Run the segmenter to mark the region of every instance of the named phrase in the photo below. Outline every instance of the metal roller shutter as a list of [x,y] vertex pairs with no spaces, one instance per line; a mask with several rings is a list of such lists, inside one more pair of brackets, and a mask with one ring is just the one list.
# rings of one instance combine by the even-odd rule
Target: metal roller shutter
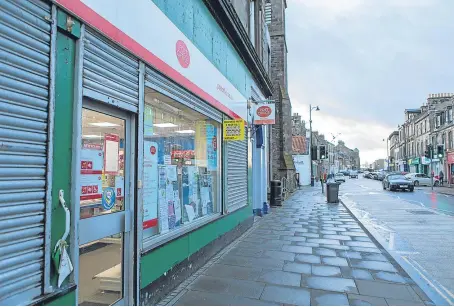
[[138,60],[96,33],[95,31],[87,27],[85,35],[83,73],[83,95],[113,104],[127,109],[137,113],[139,98],[139,64]]
[[44,233],[46,189],[49,89],[51,34],[51,5],[38,0],[1,0],[0,5],[0,305],[27,304],[34,298],[42,294],[44,255]]
[[159,73],[155,71],[151,68],[147,67],[146,69],[145,82],[145,86],[149,87],[187,106],[196,111],[209,117],[210,118],[219,122],[222,122],[222,113],[205,102],[193,94],[164,76]]
[[248,197],[248,145],[246,140],[243,141],[232,141],[226,142],[227,150],[227,168],[226,172],[227,176],[227,201],[226,205],[229,213],[247,205]]

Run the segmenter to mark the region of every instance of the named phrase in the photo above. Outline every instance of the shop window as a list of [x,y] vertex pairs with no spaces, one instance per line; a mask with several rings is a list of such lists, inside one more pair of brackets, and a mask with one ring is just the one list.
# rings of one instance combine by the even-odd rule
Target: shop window
[[124,154],[125,132],[125,120],[87,109],[82,109],[82,137],[80,167],[81,176],[80,183],[80,218],[83,219],[95,216],[112,213],[124,210]]
[[159,93],[147,90],[145,101],[143,141],[144,152],[143,173],[143,239],[172,232],[190,225],[208,216],[220,213],[221,209],[220,171],[221,151],[219,142],[221,130],[219,123]]

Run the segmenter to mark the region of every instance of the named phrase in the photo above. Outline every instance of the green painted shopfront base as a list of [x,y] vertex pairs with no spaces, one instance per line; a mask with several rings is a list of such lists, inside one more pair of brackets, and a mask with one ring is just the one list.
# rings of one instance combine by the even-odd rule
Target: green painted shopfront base
[[253,217],[251,213],[251,206],[246,207],[215,221],[169,243],[142,256],[141,265],[141,288],[139,305],[154,305],[163,298],[182,282],[201,267],[223,248],[233,241],[253,225]]

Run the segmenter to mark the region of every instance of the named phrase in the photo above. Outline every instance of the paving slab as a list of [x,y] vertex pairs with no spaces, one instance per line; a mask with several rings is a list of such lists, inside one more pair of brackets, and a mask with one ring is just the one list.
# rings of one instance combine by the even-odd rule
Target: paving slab
[[349,301],[346,294],[337,293],[333,292],[318,290],[312,290],[311,293],[311,305],[314,306],[349,306]]
[[297,287],[300,286],[302,277],[301,274],[297,273],[288,272],[282,271],[268,271],[263,273],[262,273],[258,279],[257,280],[261,282],[264,282],[268,284],[272,284],[288,286],[293,286]]
[[215,277],[211,276],[206,276],[202,275],[197,278],[189,287],[189,289],[199,291],[221,293],[230,293],[237,296],[241,296],[245,297],[258,299],[260,296],[265,286],[265,283],[258,282],[254,281],[240,280],[236,279]]
[[313,250],[312,247],[299,246],[293,245],[284,245],[282,249],[285,252],[289,252],[301,254],[312,254]]
[[309,276],[311,277],[303,278],[302,285],[312,289],[316,289],[330,291],[339,292],[358,293],[355,283],[353,279],[349,279],[337,277],[329,277]]
[[273,302],[269,302],[243,297],[236,296],[229,294],[214,293],[199,291],[190,290],[180,297],[174,305],[181,306],[273,306],[277,305]]
[[285,271],[298,273],[306,275],[310,275],[311,273],[311,264],[304,263],[300,263],[291,262],[284,264],[283,270]]
[[385,299],[383,298],[375,297],[360,295],[352,294],[348,294],[348,298],[351,306],[384,306],[388,305]]
[[422,301],[413,289],[409,286],[391,283],[382,282],[378,281],[356,280],[356,284],[359,292],[359,294],[363,295],[386,298],[411,301]]
[[348,262],[347,262],[346,258],[338,257],[322,257],[322,263],[324,264],[338,266],[348,266]]
[[353,259],[349,262],[351,262],[351,266],[357,268],[361,268],[379,271],[397,272],[396,268],[389,262],[375,261],[361,260],[357,260]]
[[202,273],[205,275],[210,276],[223,277],[244,280],[256,280],[262,273],[262,269],[249,267],[245,267],[229,265],[218,264],[214,264]]
[[333,257],[337,256],[337,254],[335,250],[326,248],[315,248],[314,250],[314,254],[321,256],[329,256]]
[[323,265],[312,265],[312,274],[318,276],[341,276],[341,271],[339,267]]
[[267,285],[263,291],[262,295],[261,295],[260,299],[266,301],[270,301],[285,304],[295,305],[302,306],[306,306],[310,305],[310,290],[306,289],[294,287],[285,287],[281,286]]
[[315,264],[320,264],[321,262],[320,256],[312,255],[298,254],[297,256],[296,254],[295,261],[298,262]]
[[282,251],[265,251],[263,255],[265,257],[282,260],[293,261],[295,258],[295,253],[288,252]]

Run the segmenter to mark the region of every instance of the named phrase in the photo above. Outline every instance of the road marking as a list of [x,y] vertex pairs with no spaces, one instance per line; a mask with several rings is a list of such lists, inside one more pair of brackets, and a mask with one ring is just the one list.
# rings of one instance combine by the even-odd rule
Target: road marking
[[[433,289],[441,296],[451,305],[454,305],[454,295],[442,285],[439,282],[432,278],[430,279],[428,278],[429,274],[418,262],[405,256],[402,256],[402,259],[406,262],[411,266],[413,267],[413,268],[431,287]],[[436,283],[437,285],[433,284]]]

